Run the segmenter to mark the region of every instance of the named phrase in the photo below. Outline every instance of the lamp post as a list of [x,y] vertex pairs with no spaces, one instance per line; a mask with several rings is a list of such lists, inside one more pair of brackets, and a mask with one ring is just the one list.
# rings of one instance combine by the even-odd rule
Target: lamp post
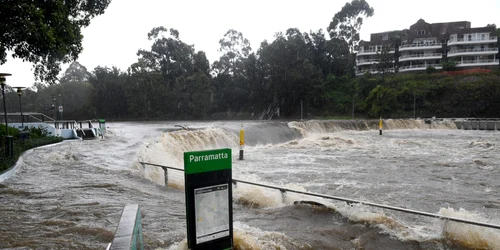
[[56,105],[56,99],[55,95],[50,96],[52,97],[52,106],[53,112],[54,122],[58,121],[57,120]]
[[5,77],[7,76],[11,76],[11,74],[7,73],[0,73],[0,83],[2,91],[3,104],[5,123],[6,127],[5,146],[5,153],[7,157],[12,158],[13,154],[13,140],[12,136],[9,136],[8,124],[6,107],[5,92]]
[[22,128],[23,130],[24,128],[24,119],[22,109],[22,103],[21,99],[22,93],[22,89],[24,89],[24,87],[14,87],[17,88],[17,93],[19,97],[19,103],[21,116]]
[[63,113],[62,98],[60,93],[59,96],[59,105],[60,119],[63,120],[64,120],[63,117]]

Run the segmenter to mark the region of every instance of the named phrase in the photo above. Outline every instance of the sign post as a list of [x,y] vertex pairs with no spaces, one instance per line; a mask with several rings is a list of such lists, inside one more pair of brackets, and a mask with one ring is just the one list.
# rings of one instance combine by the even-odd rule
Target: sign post
[[193,250],[198,249],[212,249],[217,250],[232,249],[233,245],[232,200],[232,194],[231,149],[220,149],[216,150],[202,151],[184,153],[185,186],[186,204],[187,236],[188,248]]

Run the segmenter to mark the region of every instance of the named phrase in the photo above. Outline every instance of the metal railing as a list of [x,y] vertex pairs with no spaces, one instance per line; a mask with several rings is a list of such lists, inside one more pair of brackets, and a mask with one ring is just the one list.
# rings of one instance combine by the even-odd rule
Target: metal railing
[[366,60],[357,60],[356,62],[357,64],[372,63],[376,63],[380,61],[377,59],[368,59]]
[[427,54],[413,54],[400,56],[399,59],[412,58],[429,57],[442,57],[442,53],[431,53]]
[[416,48],[429,47],[442,46],[442,43],[421,43],[417,44],[408,44],[402,45],[399,47],[400,49],[405,48]]
[[[382,53],[382,49],[376,49],[378,50],[370,49],[368,50],[363,50],[358,51],[358,54],[369,53]],[[389,51],[387,52],[389,53],[395,53],[395,50],[391,50]]]
[[497,41],[497,37],[493,36],[489,36],[491,37],[480,38],[482,37],[476,38],[478,37],[469,39],[459,38],[451,40],[448,41],[448,44],[452,43],[465,42],[474,42],[489,41],[494,42],[492,41]]
[[[358,204],[390,210],[395,211],[418,215],[446,220],[456,222],[485,227],[489,228],[500,229],[500,225],[498,225],[487,223],[452,217],[446,216],[425,212],[409,209],[392,206],[369,202],[362,201],[341,197],[314,193],[273,186],[271,185],[257,183],[240,180],[236,179],[232,179],[232,183],[236,186],[239,182],[240,183],[262,187],[277,190],[281,192],[283,199],[287,192],[293,193],[334,200],[341,201],[345,202],[349,204]],[[139,161],[142,166],[148,165],[162,168],[166,171],[168,169],[185,172],[183,169],[150,163]],[[164,183],[167,187],[167,178]]]
[[402,71],[412,69],[425,69],[432,66],[432,67],[436,68],[440,68],[443,66],[440,64],[424,64],[420,65],[414,65],[404,66],[400,67],[400,71]]
[[498,63],[499,61],[499,59],[480,59],[478,60],[471,60],[455,61],[457,62],[457,66],[465,64],[475,64],[492,63]]
[[498,52],[498,48],[485,48],[479,49],[480,48],[476,49],[462,49],[452,50],[448,52],[449,56],[451,54],[461,53],[476,52]]

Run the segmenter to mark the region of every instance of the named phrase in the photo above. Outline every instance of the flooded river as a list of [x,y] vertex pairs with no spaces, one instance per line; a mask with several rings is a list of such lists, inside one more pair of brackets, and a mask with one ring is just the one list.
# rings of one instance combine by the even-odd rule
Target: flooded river
[[[168,188],[164,186],[163,170],[149,166],[143,167],[138,161],[183,168],[183,152],[228,147],[232,149],[233,178],[241,180],[399,207],[500,225],[500,134],[495,131],[458,130],[453,123],[444,121],[427,125],[423,120],[384,120],[384,134],[379,136],[378,121],[243,122],[246,138],[245,161],[238,161],[239,141],[238,135],[242,122],[168,122],[108,123],[107,134],[104,140],[69,141],[28,151],[19,161],[14,175],[0,183],[0,249],[104,249],[111,242],[124,205],[141,204],[144,240],[147,249],[186,249],[186,235],[183,172],[169,170]],[[289,193],[283,198],[279,191],[239,183],[233,190],[234,243],[236,249],[500,249],[500,230],[490,229],[366,206]],[[177,124],[188,126],[191,130],[178,130]]]

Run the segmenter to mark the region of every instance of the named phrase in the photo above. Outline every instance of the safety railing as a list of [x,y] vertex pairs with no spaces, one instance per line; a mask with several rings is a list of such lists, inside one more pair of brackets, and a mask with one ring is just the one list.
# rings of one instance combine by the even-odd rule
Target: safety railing
[[441,47],[443,45],[440,43],[435,42],[437,43],[422,43],[406,44],[402,45],[399,47],[400,49],[409,48],[414,48],[429,47],[433,47],[437,46]]
[[402,59],[410,58],[414,58],[429,57],[442,57],[442,53],[430,53],[428,54],[415,54],[403,55],[399,57],[400,61]]
[[448,53],[448,55],[460,53],[467,53],[484,52],[489,52],[498,53],[498,48],[476,48],[474,49],[462,49],[450,50]]
[[[271,185],[257,183],[240,180],[236,179],[232,179],[233,185],[237,186],[237,183],[240,183],[278,190],[281,192],[283,200],[285,198],[287,192],[328,199],[346,202],[346,203],[351,204],[359,204],[374,207],[395,211],[418,215],[445,220],[479,226],[497,229],[500,229],[500,225],[498,225],[487,223],[452,217],[446,216],[425,212],[409,209],[386,205],[369,202],[362,201],[341,197],[314,193],[273,186]],[[168,169],[179,171],[185,171],[182,169],[173,167],[150,163],[139,161],[142,166],[148,165],[156,167],[161,167],[167,172]],[[165,185],[166,187],[168,182],[165,178]],[[165,175],[167,177],[166,172]]]

